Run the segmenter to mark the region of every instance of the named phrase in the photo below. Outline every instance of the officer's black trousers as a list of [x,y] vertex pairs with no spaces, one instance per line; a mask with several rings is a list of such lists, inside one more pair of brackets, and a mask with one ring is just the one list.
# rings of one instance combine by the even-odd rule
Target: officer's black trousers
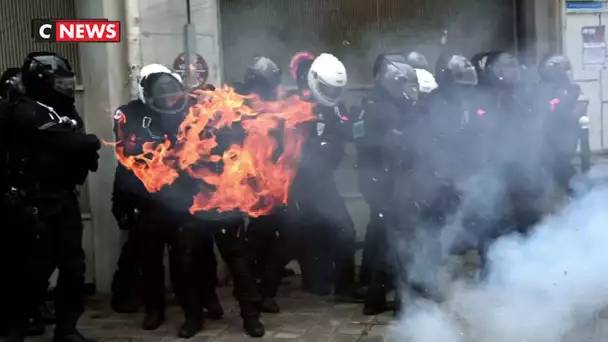
[[379,252],[379,249],[383,241],[384,235],[383,230],[385,229],[384,224],[383,217],[381,217],[381,211],[376,207],[370,204],[370,220],[367,226],[366,231],[363,249],[362,258],[359,276],[359,282],[361,286],[369,286],[372,275],[372,270],[374,267],[376,256]]
[[354,276],[355,272],[354,259],[356,240],[356,235],[353,222],[347,209],[344,200],[339,193],[335,184],[328,184],[322,192],[316,192],[314,197],[309,197],[299,202],[299,213],[300,221],[297,228],[306,248],[301,259],[301,263],[303,275],[303,290],[321,295],[329,295],[334,284],[334,293],[342,295],[351,295],[354,287]]
[[259,286],[260,294],[265,298],[272,298],[276,297],[285,265],[289,262],[291,255],[291,250],[292,242],[288,237],[286,230],[284,216],[284,212],[280,211],[272,214],[256,218],[251,218],[247,228],[247,241],[254,267],[255,276],[259,281]]
[[220,253],[223,259],[227,265],[232,275],[234,283],[234,296],[239,303],[242,316],[259,315],[261,299],[255,279],[246,243],[244,227],[244,219],[221,220],[209,220],[201,221],[197,220],[192,222],[192,226],[197,227],[193,231],[197,232],[196,240],[198,244],[206,242],[209,237],[213,237]]
[[76,191],[65,191],[60,193],[51,193],[32,202],[28,208],[24,225],[31,234],[28,241],[27,256],[22,260],[27,260],[21,279],[25,280],[21,285],[17,299],[21,304],[14,316],[15,328],[23,329],[27,326],[29,319],[46,297],[49,277],[56,268],[60,271],[55,292],[55,308],[57,317],[56,334],[72,334],[75,330],[77,321],[84,310],[85,257],[82,245],[83,226]]
[[117,269],[113,276],[112,289],[113,300],[118,301],[123,301],[136,300],[139,295],[140,289],[143,284],[141,277],[141,270],[139,261],[137,255],[137,248],[135,239],[129,231],[129,236],[123,245],[120,254],[117,265]]
[[165,270],[163,262],[165,247],[168,247],[171,270],[171,278],[175,292],[180,304],[186,315],[200,315],[202,312],[204,288],[205,284],[202,274],[202,262],[204,253],[199,243],[200,232],[186,224],[186,220],[156,207],[151,206],[141,211],[140,222],[132,227],[130,237],[134,243],[138,261],[140,265],[143,281],[143,297],[147,312],[162,311],[166,308],[165,297]]

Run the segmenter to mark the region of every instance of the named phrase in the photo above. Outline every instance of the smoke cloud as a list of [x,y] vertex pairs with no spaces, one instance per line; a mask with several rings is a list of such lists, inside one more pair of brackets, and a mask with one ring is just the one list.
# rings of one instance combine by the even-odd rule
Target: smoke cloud
[[[401,318],[397,324],[394,336],[395,340],[417,342],[506,342],[519,341],[552,342],[560,341],[578,327],[589,323],[597,312],[608,306],[608,248],[608,212],[606,208],[608,201],[608,169],[598,168],[575,182],[576,196],[558,211],[546,217],[526,236],[514,233],[499,238],[490,246],[488,254],[489,272],[483,280],[448,280],[444,285],[445,300],[439,304],[430,300],[415,299],[407,303]],[[455,239],[442,239],[444,252]],[[443,229],[453,236],[458,229],[452,226]],[[491,196],[470,196],[489,200]]]

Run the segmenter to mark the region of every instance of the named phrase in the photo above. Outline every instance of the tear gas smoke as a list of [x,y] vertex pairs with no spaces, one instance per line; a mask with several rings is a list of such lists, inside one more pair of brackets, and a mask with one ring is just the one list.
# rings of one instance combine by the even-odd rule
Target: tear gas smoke
[[[483,281],[452,281],[444,286],[446,298],[441,304],[422,299],[409,302],[395,330],[395,340],[418,342],[509,342],[516,341],[557,342],[573,333],[574,329],[590,322],[596,313],[608,306],[608,248],[608,210],[608,169],[595,169],[588,175],[577,181],[575,185],[578,196],[556,213],[548,216],[525,237],[515,233],[501,237],[490,246],[488,255],[489,272]],[[444,230],[455,232],[455,227]]]

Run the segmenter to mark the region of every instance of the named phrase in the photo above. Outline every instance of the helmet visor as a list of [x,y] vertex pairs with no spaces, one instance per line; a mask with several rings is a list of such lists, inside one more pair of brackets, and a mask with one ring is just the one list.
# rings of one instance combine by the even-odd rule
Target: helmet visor
[[147,88],[145,92],[145,99],[147,104],[153,109],[159,112],[169,114],[176,114],[184,110],[187,105],[187,95],[184,86],[172,75],[164,73],[158,73],[149,76],[144,85],[144,89]]
[[341,97],[343,89],[342,87],[338,87],[332,86],[326,83],[321,80],[319,80],[318,85],[318,90],[321,95],[327,99],[331,101],[336,101]]
[[59,93],[66,96],[73,98],[75,96],[76,86],[76,81],[74,76],[68,77],[61,76],[57,76],[53,78],[53,89]]

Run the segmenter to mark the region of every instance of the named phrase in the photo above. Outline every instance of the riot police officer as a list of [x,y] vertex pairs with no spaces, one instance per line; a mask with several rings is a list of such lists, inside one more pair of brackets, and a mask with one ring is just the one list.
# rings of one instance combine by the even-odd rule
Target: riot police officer
[[304,141],[300,166],[292,188],[292,200],[301,221],[298,229],[306,240],[304,254],[301,260],[303,275],[303,290],[320,295],[330,295],[335,278],[335,294],[339,300],[351,298],[354,292],[354,266],[355,234],[354,225],[334,179],[334,174],[344,155],[344,144],[346,139],[352,139],[352,126],[348,117],[346,107],[341,100],[343,90],[347,81],[346,69],[340,60],[331,54],[323,53],[312,62],[307,74],[308,86],[311,95],[308,99],[315,104],[314,109],[318,119],[310,124],[309,136]]
[[[126,171],[124,166],[118,164],[114,181],[114,190],[112,196],[112,211],[121,230],[128,232],[128,237],[122,247],[116,270],[112,282],[112,292],[111,307],[117,312],[122,313],[137,312],[142,300],[141,292],[147,286],[162,286],[155,284],[150,285],[141,276],[141,259],[138,253],[138,233],[141,224],[145,222],[141,217],[138,203],[144,198],[149,197],[131,173]],[[204,264],[200,271],[204,273],[205,285],[201,290],[203,294],[203,305],[209,317],[216,319],[222,318],[224,312],[216,293],[217,280],[217,263],[213,247],[213,237],[207,237],[200,244],[201,260]],[[115,119],[119,120],[116,127],[117,139],[128,139],[128,134],[139,135],[144,139],[148,135],[149,139],[153,139],[153,133],[143,132],[139,122],[126,123],[126,116],[121,108]],[[180,115],[167,114],[170,120],[155,120],[155,127],[161,130],[171,130],[174,135],[177,131],[177,126],[184,117]],[[172,259],[170,260],[171,282],[174,289],[179,287],[179,265]],[[142,70],[141,79],[147,76],[150,70],[166,73],[170,73],[169,69],[152,63]],[[136,101],[128,108],[136,108],[130,115],[136,119],[145,117],[146,111],[133,105]],[[200,90],[214,90],[212,85],[196,85],[191,91]],[[161,114],[151,110],[149,112],[157,116]],[[180,80],[179,75],[172,74]]]
[[22,284],[21,302],[14,315],[9,339],[16,341],[23,339],[23,332],[32,314],[43,301],[47,293],[48,279],[56,266],[60,271],[55,295],[57,319],[54,337],[54,341],[87,341],[76,329],[76,324],[84,309],[84,273],[85,263],[82,242],[83,231],[76,187],[84,183],[89,171],[96,171],[100,142],[97,136],[85,133],[82,120],[74,108],[75,80],[74,74],[67,60],[59,55],[48,52],[34,52],[26,57],[22,70],[22,78],[25,89],[25,96],[20,97],[12,110],[8,114],[6,126],[11,128],[8,133],[8,180],[15,218],[30,235],[30,246],[25,246],[31,264],[26,268],[30,278]]
[[[21,74],[21,68],[8,68],[0,79],[0,85],[2,85],[0,104],[0,113],[8,114],[13,110],[19,98],[25,95],[25,89],[23,85]],[[47,302],[41,302],[38,310],[33,313],[30,324],[27,331],[27,335],[42,335],[45,330],[45,325],[53,324],[55,319],[52,311]],[[7,277],[16,281],[13,285],[9,282],[4,283],[7,287],[0,296],[6,296],[6,300],[13,300],[12,295],[18,287],[21,279],[17,276],[18,269],[24,267],[23,265],[19,266],[15,263],[9,262],[7,269]],[[19,246],[14,239],[7,235],[0,239],[8,244],[1,249],[8,254],[7,256],[14,252],[13,250],[15,246]],[[8,186],[7,173],[2,173],[2,181],[1,181],[3,192],[6,191]],[[6,144],[2,143],[0,150],[2,155],[6,157]],[[0,169],[7,170],[6,161],[3,157]],[[0,115],[0,127],[5,127],[2,120],[7,117]],[[1,259],[7,261],[13,259],[15,255],[13,253],[12,257],[6,257]],[[8,229],[2,231],[7,234],[16,233]],[[13,270],[17,271],[17,274],[8,270],[12,266],[17,266]],[[11,305],[2,305],[3,308],[7,308]],[[0,321],[4,322],[7,320],[3,319]],[[11,289],[10,286],[17,286]],[[0,328],[1,331],[6,329]]]
[[[156,330],[165,319],[165,302],[163,257],[165,245],[169,246],[170,257],[174,272],[173,287],[185,315],[185,320],[179,331],[179,337],[186,338],[194,336],[203,326],[204,319],[202,313],[204,283],[198,269],[202,251],[193,237],[198,234],[187,227],[189,202],[183,199],[181,203],[177,197],[167,201],[166,192],[149,193],[142,182],[125,165],[120,165],[116,170],[113,200],[113,211],[121,227],[129,229],[129,239],[133,245],[144,283],[142,287],[146,313],[142,326],[146,330]],[[143,67],[140,74],[138,99],[118,108],[115,113],[115,131],[118,153],[127,156],[140,154],[144,143],[164,142],[165,138],[175,139],[188,105],[187,95],[180,78],[162,65],[152,64]]]
[[[362,111],[353,126],[353,131],[358,153],[358,161],[357,165],[360,190],[363,194],[370,208],[370,223],[367,228],[364,251],[364,261],[362,265],[362,275],[370,278],[364,310],[365,314],[374,315],[387,309],[386,294],[393,284],[391,274],[395,269],[394,258],[389,251],[392,245],[388,240],[394,238],[393,234],[398,227],[395,221],[395,206],[393,192],[396,186],[397,174],[406,171],[413,158],[413,145],[407,142],[407,135],[411,135],[411,128],[415,127],[418,120],[415,103],[419,98],[419,87],[416,70],[409,65],[405,56],[398,54],[384,54],[377,57],[374,67],[375,86],[370,95],[362,100]],[[366,276],[364,265],[370,268]]]
[[469,60],[462,55],[450,53],[440,56],[435,69],[435,77],[438,87],[428,95],[428,112],[422,117],[417,129],[413,131],[409,138],[415,142],[417,159],[411,166],[406,181],[399,183],[408,190],[397,190],[397,196],[407,196],[395,202],[408,204],[412,210],[403,211],[405,215],[399,217],[401,230],[413,240],[419,235],[427,236],[426,241],[434,242],[421,247],[412,241],[405,252],[406,256],[412,258],[423,258],[429,262],[424,264],[437,265],[438,269],[420,269],[421,263],[414,262],[408,270],[407,281],[410,288],[424,296],[437,300],[441,299],[441,281],[439,271],[442,260],[440,240],[440,228],[444,226],[446,218],[458,209],[459,197],[456,184],[468,172],[467,149],[464,140],[467,136],[467,130],[471,121],[476,120],[477,111],[475,102],[473,101],[477,76],[475,69]]
[[[263,296],[261,308],[263,312],[277,313],[280,309],[275,299],[283,272],[284,266],[289,260],[289,248],[285,230],[285,208],[279,206],[273,213],[260,217],[250,217],[247,229],[247,240],[252,254],[255,274],[259,281],[260,294]],[[261,56],[255,58],[247,69],[244,82],[235,87],[237,92],[244,95],[257,94],[262,101],[275,101],[279,99],[278,89],[281,81],[282,71],[274,61],[267,57]],[[272,133],[278,144],[275,153],[277,159],[281,154],[283,141],[281,131],[277,130]]]
[[[16,253],[23,250],[18,229],[9,221],[5,221],[5,226],[0,232],[0,262],[6,274],[6,280],[0,283],[0,336],[4,336],[7,331],[9,318],[14,313],[10,311],[19,304],[12,302],[15,298],[14,294],[19,290],[19,283],[25,278],[19,272],[26,268],[24,264],[16,263],[15,260],[23,261],[25,258],[22,254],[17,257]],[[9,217],[9,205],[5,201],[5,195],[9,193],[10,187],[8,181],[7,165],[8,157],[6,134],[9,128],[6,125],[7,113],[11,111],[16,103],[17,98],[24,94],[16,91],[15,81],[20,79],[21,68],[10,68],[5,71],[0,78],[0,129],[2,129],[0,144],[0,190],[1,197],[0,204],[0,212],[3,217]]]
[[580,114],[575,112],[576,104],[581,93],[580,86],[572,82],[572,67],[568,57],[561,55],[551,55],[544,58],[540,63],[538,69],[540,80],[539,86],[540,94],[536,108],[543,114],[546,121],[545,130],[545,143],[549,150],[545,152],[546,166],[556,185],[565,192],[570,192],[570,180],[576,173],[572,160],[576,151],[579,135],[578,122]]

